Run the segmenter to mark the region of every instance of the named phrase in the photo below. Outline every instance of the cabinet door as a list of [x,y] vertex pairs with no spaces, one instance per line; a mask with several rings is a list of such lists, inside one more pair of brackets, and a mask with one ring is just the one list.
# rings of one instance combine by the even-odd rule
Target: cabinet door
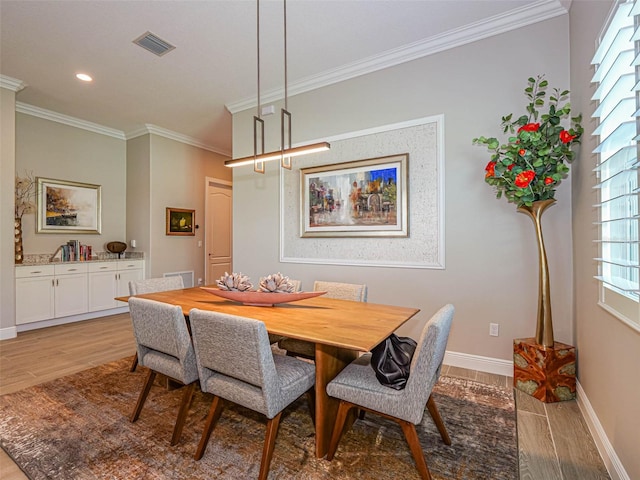
[[49,319],[54,317],[54,276],[43,276],[45,277],[23,278],[16,279],[16,325]]
[[74,274],[56,276],[55,283],[55,318],[85,313],[88,311],[88,282],[86,273]]
[[117,283],[116,278],[118,274],[116,271],[105,271],[103,272],[95,272],[89,273],[89,310],[90,312],[115,308],[117,303],[114,299],[117,295]]
[[[136,269],[134,270],[127,270],[118,272],[117,292],[117,296],[130,296],[128,285],[130,281],[138,281],[143,279],[143,269]],[[115,302],[120,306],[126,306],[125,302]]]

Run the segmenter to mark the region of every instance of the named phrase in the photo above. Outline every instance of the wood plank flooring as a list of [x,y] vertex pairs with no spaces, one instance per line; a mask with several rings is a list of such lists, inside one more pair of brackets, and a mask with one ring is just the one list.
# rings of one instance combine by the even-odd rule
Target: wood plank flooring
[[[135,347],[129,314],[122,314],[108,317],[20,333],[17,338],[0,341],[0,394],[5,394],[125,357],[134,353]],[[545,404],[516,390],[520,475],[520,480],[593,480],[610,478],[606,470],[575,401],[552,404]],[[443,374],[465,378],[485,383],[511,387],[513,379],[509,377],[444,365]],[[26,480],[26,477],[4,451],[0,450],[0,477],[4,480]]]

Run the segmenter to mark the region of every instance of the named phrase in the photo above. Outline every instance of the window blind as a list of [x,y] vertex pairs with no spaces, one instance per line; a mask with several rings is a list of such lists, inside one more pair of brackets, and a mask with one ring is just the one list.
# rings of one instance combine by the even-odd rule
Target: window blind
[[640,108],[640,3],[635,0],[629,0],[619,3],[601,40],[592,62],[596,70],[592,80],[598,86],[592,99],[597,101],[598,105],[593,115],[598,121],[598,126],[593,134],[598,137],[598,146],[594,151],[598,156],[598,163],[595,170],[598,180],[599,202],[594,206],[599,210],[598,233],[599,252],[597,279],[609,288],[637,302],[639,290],[639,249],[638,224],[640,220],[638,213],[638,148]]

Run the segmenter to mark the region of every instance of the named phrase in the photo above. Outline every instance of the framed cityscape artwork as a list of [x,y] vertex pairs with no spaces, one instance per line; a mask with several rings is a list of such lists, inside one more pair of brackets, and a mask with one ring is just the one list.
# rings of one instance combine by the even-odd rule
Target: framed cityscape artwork
[[301,237],[408,237],[408,153],[390,156],[301,169]]

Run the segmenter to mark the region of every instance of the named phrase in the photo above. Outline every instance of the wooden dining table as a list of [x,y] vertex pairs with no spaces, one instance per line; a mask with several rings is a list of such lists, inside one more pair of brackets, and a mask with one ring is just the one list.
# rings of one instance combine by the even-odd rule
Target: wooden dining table
[[[218,297],[200,288],[196,287],[135,296],[180,306],[187,318],[191,309],[208,310],[255,319],[264,322],[268,333],[315,343],[316,393],[315,418],[316,438],[316,457],[321,458],[327,454],[339,401],[327,395],[325,386],[361,352],[368,352],[398,328],[418,313],[420,309],[334,299],[321,296],[273,306],[251,306]],[[127,301],[128,297],[117,297],[121,301]]]

